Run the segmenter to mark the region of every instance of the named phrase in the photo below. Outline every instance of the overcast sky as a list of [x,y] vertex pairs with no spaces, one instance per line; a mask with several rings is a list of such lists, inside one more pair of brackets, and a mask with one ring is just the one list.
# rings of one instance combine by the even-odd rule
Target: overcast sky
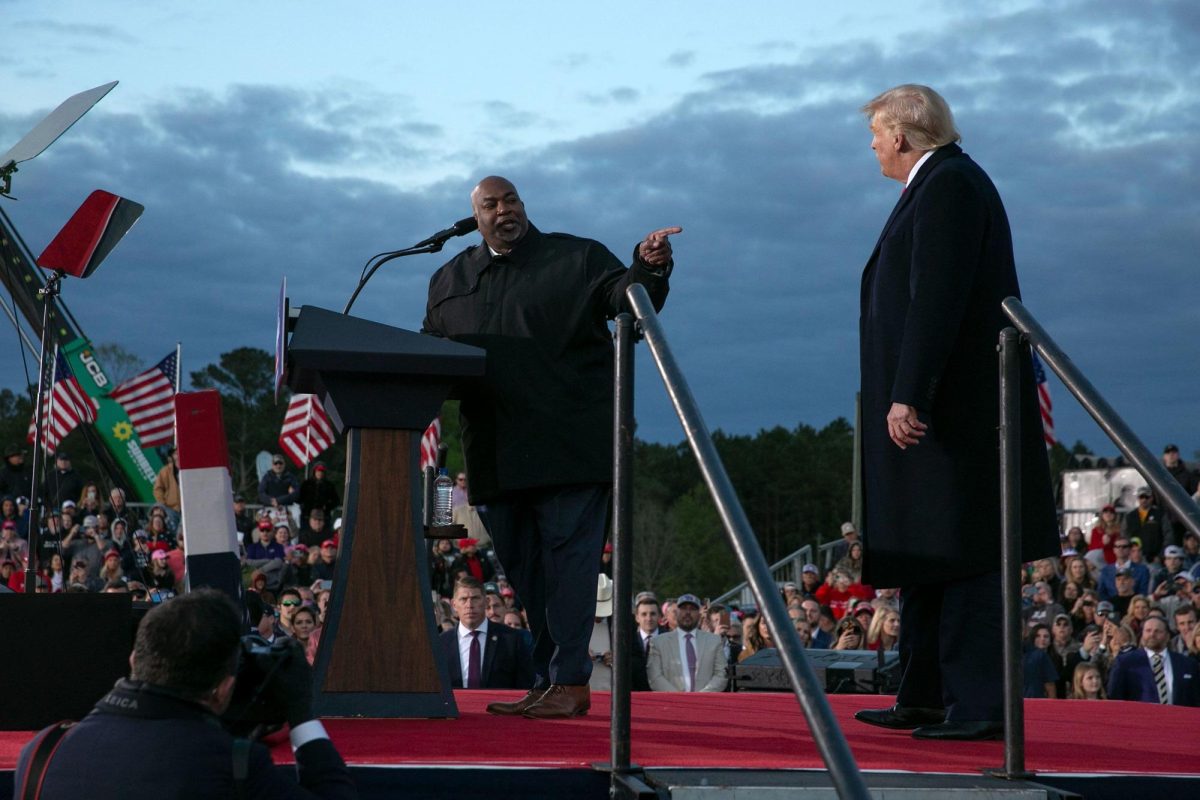
[[[919,81],[940,90],[955,111],[965,150],[989,172],[1006,200],[1026,304],[1155,452],[1171,440],[1189,456],[1200,447],[1200,339],[1199,290],[1200,6],[1184,2],[1001,2],[964,13],[962,3],[854,4],[852,12],[806,3],[613,2],[585,9],[574,4],[529,2],[508,7],[423,3],[210,2],[199,4],[0,0],[6,31],[1,57],[0,151],[6,150],[66,96],[114,79],[121,84],[45,154],[21,166],[4,207],[36,254],[92,188],[103,188],[145,204],[146,214],[91,280],[67,283],[64,298],[94,343],[119,343],[151,364],[182,340],[186,372],[242,344],[272,349],[274,297],[285,274],[292,302],[341,309],[367,256],[409,244],[469,214],[468,190],[482,176],[499,172],[515,181],[536,226],[600,239],[623,259],[648,230],[677,223],[676,270],[663,321],[710,427],[739,433],[854,416],[859,277],[900,186],[880,176],[859,106],[893,84]],[[428,278],[445,257],[423,255],[384,266],[355,306],[356,314],[402,327],[419,328]],[[638,387],[640,435],[661,442],[683,438],[643,347]],[[1058,383],[1052,383],[1059,437],[1115,452]],[[0,335],[2,385],[23,385],[15,334]],[[473,241],[454,240],[445,256]]]

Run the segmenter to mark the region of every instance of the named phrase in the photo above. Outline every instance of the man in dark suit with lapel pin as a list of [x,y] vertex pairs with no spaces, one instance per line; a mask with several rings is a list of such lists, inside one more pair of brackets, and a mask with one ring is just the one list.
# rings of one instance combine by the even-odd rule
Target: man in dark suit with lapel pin
[[[862,424],[864,584],[902,587],[900,657],[902,676],[895,707],[860,711],[855,718],[882,727],[913,730],[915,738],[985,739],[1003,736],[998,435],[998,334],[1008,324],[1000,304],[1007,296],[1020,296],[1007,217],[999,195],[987,175],[955,144],[960,138],[946,100],[926,86],[905,85],[886,91],[863,107],[873,135],[871,144],[884,175],[906,185],[862,274],[860,330]],[[1030,359],[1026,351],[1021,364],[1022,561],[1059,553],[1053,500]]]
[[1114,700],[1125,700],[1194,707],[1200,705],[1200,674],[1197,663],[1192,657],[1168,650],[1170,634],[1166,621],[1158,617],[1148,617],[1143,624],[1141,647],[1119,655],[1109,671],[1108,698]]
[[452,605],[459,619],[457,627],[441,634],[441,639],[450,673],[452,687],[458,689],[528,689],[532,687],[534,678],[531,658],[519,632],[502,624],[490,623],[486,617],[483,585],[472,576],[462,575],[455,582]]

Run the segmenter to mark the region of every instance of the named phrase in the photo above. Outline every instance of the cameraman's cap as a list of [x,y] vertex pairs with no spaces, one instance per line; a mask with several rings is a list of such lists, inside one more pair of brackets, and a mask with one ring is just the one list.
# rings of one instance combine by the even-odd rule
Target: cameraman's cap
[[1163,556],[1167,558],[1171,557],[1182,558],[1185,556],[1184,550],[1180,547],[1176,545],[1170,545],[1163,549]]
[[690,594],[684,594],[678,597],[676,601],[676,607],[685,604],[689,604],[694,605],[698,610],[701,606],[701,602],[697,596]]
[[1174,452],[1178,453],[1179,449],[1177,445],[1170,443],[1165,446],[1163,452],[1164,453]]
[[802,570],[802,574],[814,574],[819,575],[820,573],[819,568],[815,564],[809,563],[803,566]]
[[846,535],[850,533],[856,532],[856,528],[852,522],[846,522],[841,525],[841,531],[842,535]]

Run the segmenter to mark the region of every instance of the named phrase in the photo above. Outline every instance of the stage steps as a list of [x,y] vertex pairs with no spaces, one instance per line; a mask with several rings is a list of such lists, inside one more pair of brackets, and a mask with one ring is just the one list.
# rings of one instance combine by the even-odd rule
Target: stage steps
[[[804,800],[839,800],[827,772],[802,770],[671,770],[647,770],[644,775],[646,783],[656,790],[660,800]],[[875,800],[1078,800],[1079,795],[1063,791],[1032,781],[1011,781],[983,776],[888,772],[864,772],[864,778]]]

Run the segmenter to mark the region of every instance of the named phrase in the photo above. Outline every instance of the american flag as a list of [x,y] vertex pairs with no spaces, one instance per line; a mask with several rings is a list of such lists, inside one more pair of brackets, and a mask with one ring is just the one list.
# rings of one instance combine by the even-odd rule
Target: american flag
[[[42,448],[48,453],[54,454],[62,440],[82,422],[94,423],[99,406],[96,400],[87,395],[74,377],[64,356],[56,351],[54,373],[50,390],[44,395]],[[32,443],[35,437],[36,416],[30,423],[27,440]]]
[[1043,428],[1045,444],[1049,448],[1056,443],[1052,410],[1052,402],[1047,382],[1045,371],[1035,352],[1032,354],[1035,382],[1037,386],[1039,405]]
[[423,434],[420,444],[420,467],[422,472],[426,466],[437,467],[438,451],[441,435],[440,415],[432,421]]
[[313,394],[295,394],[289,403],[279,439],[280,446],[296,466],[301,467],[309,463],[332,444],[335,438],[333,427],[319,399]]
[[174,438],[175,413],[174,398],[177,391],[176,380],[178,361],[177,352],[172,352],[154,367],[119,384],[109,396],[123,407],[134,427],[143,447],[154,447],[171,443]]

